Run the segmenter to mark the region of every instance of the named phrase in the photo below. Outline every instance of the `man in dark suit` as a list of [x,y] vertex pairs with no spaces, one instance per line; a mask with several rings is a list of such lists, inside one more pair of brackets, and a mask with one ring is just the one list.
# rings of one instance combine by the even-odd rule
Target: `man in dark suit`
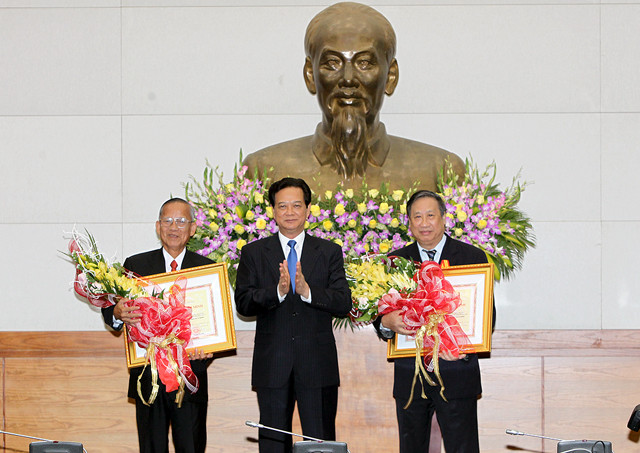
[[[170,424],[176,453],[204,453],[206,446],[206,417],[208,401],[208,389],[207,368],[211,361],[212,354],[203,354],[201,350],[197,350],[189,355],[191,367],[198,379],[199,387],[195,395],[186,390],[180,409],[175,402],[176,391],[168,393],[162,381],[156,400],[150,406],[144,405],[137,392],[137,382],[143,367],[134,368],[130,370],[128,397],[135,400],[140,453],[168,453],[168,433]],[[162,205],[156,225],[156,232],[162,244],[162,248],[132,256],[126,259],[123,266],[127,269],[141,276],[146,276],[211,264],[212,260],[186,250],[186,245],[196,229],[192,207],[184,200],[179,198],[172,198]],[[124,324],[135,325],[140,317],[137,306],[126,308],[121,300],[114,306],[101,309],[106,324],[119,331]],[[141,379],[143,396],[147,399],[151,392],[151,369],[147,366]]]
[[[435,410],[447,453],[479,453],[477,410],[477,399],[482,391],[477,354],[461,355],[458,359],[449,353],[439,355],[440,374],[445,385],[446,402],[441,398],[439,386],[433,387],[425,383],[424,388],[428,399],[422,399],[418,390],[414,393],[414,397],[408,409],[403,409],[409,399],[415,370],[415,358],[402,358],[394,360],[394,393],[400,440],[400,453],[428,453],[432,417]],[[440,196],[430,191],[420,190],[411,197],[407,204],[407,212],[410,230],[416,242],[398,250],[390,252],[389,256],[398,256],[421,262],[427,260],[439,262],[448,259],[450,266],[487,263],[486,254],[478,248],[453,239],[445,234],[445,204]],[[392,338],[395,333],[410,334],[402,320],[401,313],[398,309],[379,318],[378,333],[385,339]],[[438,382],[432,373],[433,382]]]
[[[335,419],[337,408],[339,377],[337,354],[332,328],[332,316],[346,316],[351,308],[351,295],[345,275],[341,248],[337,244],[305,234],[304,226],[309,213],[311,191],[303,179],[285,178],[272,184],[269,189],[269,198],[279,230],[278,234],[243,246],[238,270],[235,293],[236,310],[243,316],[257,316],[252,372],[252,386],[256,389],[262,424],[291,432],[294,405],[297,401],[303,435],[335,441]],[[291,436],[261,428],[259,435],[259,452],[264,453],[290,452],[292,448]]]

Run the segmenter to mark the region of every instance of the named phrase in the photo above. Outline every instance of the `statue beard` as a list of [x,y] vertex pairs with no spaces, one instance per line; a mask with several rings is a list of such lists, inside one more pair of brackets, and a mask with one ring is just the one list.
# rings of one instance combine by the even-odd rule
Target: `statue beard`
[[332,167],[343,177],[347,179],[351,179],[357,176],[363,177],[366,170],[370,149],[367,140],[366,110],[364,105],[349,106],[340,106],[334,101],[333,111],[338,113],[333,118],[330,134],[334,156]]

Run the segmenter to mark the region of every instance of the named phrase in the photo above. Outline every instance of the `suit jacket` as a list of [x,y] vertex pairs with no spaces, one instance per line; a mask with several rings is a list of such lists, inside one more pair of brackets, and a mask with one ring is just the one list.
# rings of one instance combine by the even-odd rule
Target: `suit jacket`
[[[134,255],[126,259],[123,266],[127,269],[141,276],[148,276],[166,272],[164,256],[161,248],[159,249]],[[184,401],[197,401],[206,402],[208,398],[208,385],[207,368],[212,360],[196,360],[190,362],[192,369],[199,380],[199,388],[195,394],[185,391]],[[187,250],[182,263],[182,269],[197,267],[214,263],[209,259]],[[128,393],[128,397],[138,399],[137,384],[138,377],[142,371],[143,367],[130,368],[130,375]],[[142,380],[142,391],[146,398],[151,393],[151,370],[147,365]],[[113,323],[113,306],[101,309],[106,324],[117,330],[121,329],[122,325],[115,327]],[[164,384],[159,382],[161,393],[166,391]]]
[[308,387],[321,387],[340,384],[336,346],[332,328],[332,316],[346,316],[351,308],[351,294],[345,275],[341,248],[336,244],[306,234],[304,240],[301,258],[302,271],[310,288],[312,301],[308,304],[291,291],[291,286],[283,302],[279,302],[277,288],[280,274],[278,265],[285,259],[278,234],[245,245],[242,250],[236,279],[235,300],[237,310],[240,315],[257,317],[252,373],[252,386],[257,387],[277,388],[285,385],[293,370],[296,379]]
[[[482,393],[480,372],[477,354],[469,354],[466,360],[449,361],[439,360],[440,371],[445,387],[445,395],[446,399],[467,398],[474,397]],[[448,260],[450,266],[487,263],[486,254],[478,248],[456,240],[448,236],[439,260]],[[407,400],[410,395],[412,382],[415,371],[415,358],[401,358],[394,361],[394,383],[393,394],[395,398]],[[398,256],[420,262],[421,258],[418,246],[415,242],[405,247],[389,253],[389,256]]]

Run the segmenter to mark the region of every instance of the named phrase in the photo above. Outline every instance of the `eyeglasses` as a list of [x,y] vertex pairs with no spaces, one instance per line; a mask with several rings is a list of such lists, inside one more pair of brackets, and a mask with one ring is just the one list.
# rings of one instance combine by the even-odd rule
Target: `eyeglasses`
[[180,229],[184,229],[188,224],[192,223],[192,221],[186,218],[182,217],[178,218],[167,217],[163,218],[160,218],[159,221],[161,225],[161,226],[169,228],[175,221],[176,226]]

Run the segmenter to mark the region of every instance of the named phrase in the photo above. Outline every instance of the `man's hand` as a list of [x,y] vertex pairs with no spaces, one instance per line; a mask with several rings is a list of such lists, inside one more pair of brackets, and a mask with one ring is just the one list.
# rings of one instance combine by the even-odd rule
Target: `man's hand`
[[213,357],[213,353],[209,353],[205,354],[202,349],[196,349],[192,351],[187,351],[188,356],[190,361],[191,360],[205,360],[209,359]]
[[399,334],[407,335],[411,335],[413,333],[407,329],[402,319],[402,310],[396,310],[382,316],[381,321],[381,325]]
[[130,326],[136,325],[140,321],[141,315],[138,311],[140,307],[136,305],[132,306],[125,306],[124,304],[130,300],[128,299],[120,299],[114,307],[113,315],[117,319],[122,321],[126,324]]
[[281,297],[287,294],[289,290],[290,280],[287,261],[285,259],[279,266],[280,278],[278,284],[278,293]]
[[451,352],[447,351],[440,351],[439,355],[438,353],[439,357],[440,358],[446,361],[452,361],[461,360],[466,358],[466,354],[461,354],[457,357],[454,356]]
[[303,274],[301,268],[301,264],[299,260],[296,264],[296,268],[295,283],[296,293],[308,300],[310,291],[309,287]]

